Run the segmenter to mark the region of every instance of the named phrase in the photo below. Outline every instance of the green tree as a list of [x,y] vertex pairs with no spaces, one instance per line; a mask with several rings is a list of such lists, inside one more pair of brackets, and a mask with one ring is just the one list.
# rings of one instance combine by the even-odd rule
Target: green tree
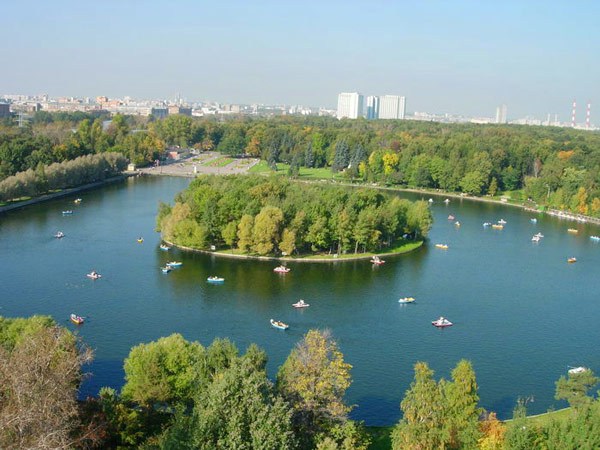
[[279,249],[286,255],[292,255],[292,254],[296,248],[296,235],[295,231],[286,228],[283,230],[281,242],[279,244]]
[[273,252],[276,244],[279,242],[280,228],[283,221],[283,213],[279,208],[272,206],[265,206],[255,218],[254,223],[253,234],[254,250],[261,255],[265,255]]
[[233,249],[237,236],[238,227],[238,223],[235,221],[231,221],[225,225],[221,232],[222,237],[226,245],[230,246]]
[[242,252],[247,253],[253,245],[253,236],[254,218],[250,215],[246,214],[242,216],[242,217],[238,226],[238,247]]
[[589,368],[579,373],[569,373],[567,377],[563,376],[556,382],[555,398],[558,400],[567,400],[573,408],[578,409],[591,403],[592,398],[588,396],[588,392],[598,384],[600,380]]

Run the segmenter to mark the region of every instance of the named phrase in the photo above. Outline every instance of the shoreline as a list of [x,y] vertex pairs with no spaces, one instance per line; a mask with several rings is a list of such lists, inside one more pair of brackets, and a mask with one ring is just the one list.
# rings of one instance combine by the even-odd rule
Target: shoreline
[[136,173],[123,172],[121,175],[100,181],[62,190],[59,192],[49,194],[45,194],[31,199],[11,204],[0,206],[0,214],[19,209],[32,205],[68,196],[76,193],[94,189],[110,184],[127,179],[129,177],[139,175]]
[[420,241],[417,245],[404,251],[385,253],[371,253],[367,255],[339,258],[332,256],[328,258],[318,258],[306,257],[302,258],[284,257],[234,254],[220,251],[203,250],[179,245],[161,238],[163,242],[174,248],[195,253],[205,254],[236,259],[271,261],[288,262],[313,263],[332,263],[370,260],[373,256],[386,257],[395,257],[415,251],[422,248],[425,242],[424,240]]

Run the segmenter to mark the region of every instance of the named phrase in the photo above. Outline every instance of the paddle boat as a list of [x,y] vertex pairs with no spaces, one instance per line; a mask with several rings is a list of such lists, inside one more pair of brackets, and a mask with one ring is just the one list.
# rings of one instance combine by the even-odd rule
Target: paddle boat
[[288,273],[291,269],[285,266],[281,265],[273,269],[274,272],[281,273]]
[[444,201],[444,203],[449,204],[450,202],[450,200],[446,198]]
[[54,236],[54,237],[59,239],[64,237],[65,235],[62,231],[58,231]]
[[217,283],[222,283],[224,282],[224,278],[215,276],[210,276],[207,278],[207,282],[216,284]]
[[498,220],[498,224],[504,224],[508,223],[503,219],[499,219],[501,220]]
[[534,235],[531,240],[533,242],[538,242],[540,241],[540,237],[536,235]]
[[371,263],[377,265],[381,265],[385,263],[385,260],[382,260],[377,256],[376,255],[372,257],[370,261]]
[[483,225],[483,227],[488,227],[492,225],[490,222],[484,222]]
[[87,277],[94,280],[98,279],[102,277],[103,276],[95,271],[89,272],[91,273],[86,274]]
[[592,235],[594,236],[590,236],[590,239],[594,241],[600,241],[600,237],[598,236]]
[[530,221],[532,223],[537,223],[537,219],[535,218],[531,218]]
[[545,236],[541,233],[539,232],[534,235],[535,236],[539,238],[543,238]]
[[80,204],[82,201],[82,199],[80,198],[78,198],[74,200],[75,205],[76,204]]
[[138,239],[137,237],[137,242],[139,243],[143,243],[144,241],[143,237],[139,237]]
[[567,259],[567,262],[570,263],[574,263],[578,260],[574,257],[571,257]]
[[492,228],[495,229],[501,230],[505,227],[501,224],[492,224]]
[[165,251],[171,250],[170,249],[170,247],[164,244],[161,244],[160,246],[160,250]]
[[444,249],[448,249],[448,245],[447,244],[443,244],[439,243],[441,244],[435,244],[436,249],[437,248]]
[[432,321],[432,325],[436,327],[441,328],[448,327],[453,325],[453,323],[443,317],[440,317],[440,318],[434,321]]
[[568,373],[571,375],[581,374],[591,370],[585,367],[580,366],[578,367],[571,367],[568,369]]
[[293,307],[298,308],[305,308],[310,306],[311,305],[307,303],[302,299],[301,299],[297,302],[292,304]]
[[178,261],[170,261],[172,262],[167,262],[166,265],[167,266],[171,268],[177,268],[181,267],[183,263]]
[[270,319],[270,322],[273,327],[283,330],[285,330],[289,328],[289,325],[286,324],[280,321],[275,321],[277,320]]
[[163,266],[165,267],[161,267],[161,269],[162,273],[166,274],[170,272],[172,269],[168,266]]
[[448,218],[448,220],[455,220],[455,216],[453,215],[449,215]]
[[570,233],[577,234],[578,232],[578,230],[576,229],[569,228],[567,231]]
[[453,224],[457,227],[460,227],[461,225],[459,221],[457,221]]
[[435,201],[431,198],[429,198],[428,202],[431,203],[433,203]]
[[70,316],[70,320],[74,323],[78,325],[83,324],[85,319],[84,318],[73,313]]
[[400,298],[398,301],[399,303],[404,304],[414,303],[415,301],[416,300],[412,297],[406,297],[404,298]]
[[62,215],[72,215],[73,213],[73,211],[71,210],[63,210],[62,213]]

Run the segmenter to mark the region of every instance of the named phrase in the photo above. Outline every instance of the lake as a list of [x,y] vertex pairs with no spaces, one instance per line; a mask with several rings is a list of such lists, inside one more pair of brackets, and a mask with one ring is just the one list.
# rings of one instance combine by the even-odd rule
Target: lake
[[[600,235],[599,227],[526,212],[517,208],[457,199],[446,205],[443,197],[434,197],[431,206],[435,220],[428,245],[412,253],[391,258],[381,267],[365,262],[289,263],[290,274],[273,273],[276,262],[236,260],[178,251],[160,251],[160,235],[154,231],[158,201],[172,202],[175,194],[188,186],[189,178],[140,177],[81,194],[82,204],[73,204],[75,196],[36,205],[0,216],[1,285],[0,314],[7,317],[23,317],[45,313],[76,332],[95,350],[95,361],[88,369],[92,374],[82,386],[81,396],[95,395],[102,386],[120,387],[123,383],[123,361],[132,346],[175,333],[208,346],[215,337],[228,337],[243,351],[252,342],[267,350],[269,374],[272,378],[298,340],[311,328],[330,328],[352,370],[353,383],[347,394],[348,403],[357,405],[352,416],[371,425],[393,425],[400,416],[399,402],[413,379],[413,364],[425,360],[435,371],[435,377],[446,377],[462,357],[471,360],[476,371],[482,406],[509,419],[518,397],[529,397],[528,412],[539,413],[564,404],[554,400],[554,382],[572,366],[584,366],[600,371],[600,355],[595,346],[600,340],[600,328],[595,321],[600,315],[600,244],[589,239],[589,235]],[[452,328],[435,329],[430,322],[442,315],[455,323]],[[159,268],[172,259],[182,261],[184,266],[163,275]],[[88,318],[81,327],[70,323],[68,319],[71,312]],[[290,324],[288,331],[277,330],[268,323],[273,318]],[[482,223],[502,220],[507,222],[503,230],[482,227]],[[205,279],[213,274],[226,278],[222,285],[209,285]],[[298,310],[290,305],[302,297],[312,306]],[[401,305],[397,299],[408,296],[416,297],[415,304]],[[85,276],[93,269],[103,276],[95,281]],[[530,241],[536,232],[546,235],[538,244]],[[422,194],[398,194],[414,201]],[[458,227],[446,217],[451,214],[462,224]],[[59,229],[65,233],[63,240],[52,237]],[[435,248],[434,243],[447,243],[448,250]],[[64,217],[60,211],[72,209],[74,214]],[[570,256],[578,258],[575,264],[566,263]],[[578,229],[577,234],[567,232],[568,227]]]

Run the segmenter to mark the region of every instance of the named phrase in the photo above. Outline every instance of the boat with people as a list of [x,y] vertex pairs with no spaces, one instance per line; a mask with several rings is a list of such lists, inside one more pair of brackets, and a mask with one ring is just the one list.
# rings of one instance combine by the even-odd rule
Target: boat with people
[[574,367],[567,366],[569,367],[568,372],[568,373],[572,375],[581,374],[586,372],[590,370],[591,369],[582,366]]
[[400,298],[398,301],[399,303],[404,304],[414,303],[415,302],[415,298],[411,297],[403,297],[405,298]]
[[598,236],[593,235],[589,237],[591,238],[590,239],[594,241],[600,241],[600,237]]
[[162,244],[160,246],[160,250],[165,251],[171,250],[170,249],[170,247],[168,245]]
[[504,225],[504,224],[508,223],[503,219],[501,219],[496,223]]
[[451,214],[448,216],[448,220],[455,220],[455,216]]
[[447,197],[444,201],[444,203],[449,204],[450,202],[450,201]]
[[82,199],[80,198],[78,198],[74,200],[75,205],[76,204],[80,204],[82,201]]
[[567,262],[570,263],[574,263],[578,260],[574,257],[571,257],[567,259]]
[[270,319],[270,322],[273,327],[283,330],[287,330],[289,327],[289,325],[284,323],[280,321],[277,321],[273,319]]
[[161,267],[161,269],[162,273],[166,274],[170,272],[172,269],[168,266],[163,266],[165,267]]
[[431,198],[429,198],[428,201],[429,203],[433,203],[435,201]]
[[505,227],[501,224],[492,224],[492,228],[495,229],[501,230]]
[[54,237],[59,239],[64,237],[66,235],[61,231],[57,231],[57,232],[54,236]]
[[137,237],[137,242],[139,243],[143,243],[144,241],[143,237],[139,237],[138,239]]
[[432,321],[432,325],[439,328],[443,328],[448,327],[453,325],[454,324],[442,316],[440,318],[434,321]]
[[537,218],[531,218],[530,221],[532,223],[537,223]]
[[533,242],[538,242],[540,241],[540,237],[536,235],[534,235],[531,240]]
[[457,227],[460,227],[461,225],[459,221],[457,221],[453,224]]
[[307,303],[302,299],[301,299],[297,302],[292,304],[293,307],[298,308],[305,308],[310,306],[311,305]]
[[281,265],[273,269],[274,272],[281,273],[286,273],[290,272],[291,269],[285,266]]
[[484,222],[483,225],[483,227],[488,227],[492,225],[491,222]]
[[570,228],[567,230],[569,233],[576,234],[578,233],[578,230],[576,229]]
[[437,248],[444,249],[448,249],[448,245],[447,244],[443,244],[439,243],[437,244],[435,244],[436,249]]
[[102,277],[103,276],[95,271],[89,272],[91,273],[86,274],[87,277],[94,280],[98,279]]
[[212,283],[222,283],[224,282],[224,278],[216,276],[210,276],[207,278],[207,282]]
[[79,316],[73,313],[71,314],[70,315],[70,320],[74,323],[78,325],[83,324],[85,320],[84,317]]
[[370,261],[371,263],[377,265],[381,265],[385,263],[385,260],[380,259],[379,257],[375,255],[375,256],[372,257]]
[[73,213],[73,211],[71,210],[63,210],[62,213],[62,215],[72,215]]
[[535,236],[539,238],[543,238],[545,236],[540,232],[539,232],[534,235]]
[[171,268],[176,268],[181,267],[183,263],[179,261],[170,261],[172,262],[167,262],[166,265],[167,266]]

